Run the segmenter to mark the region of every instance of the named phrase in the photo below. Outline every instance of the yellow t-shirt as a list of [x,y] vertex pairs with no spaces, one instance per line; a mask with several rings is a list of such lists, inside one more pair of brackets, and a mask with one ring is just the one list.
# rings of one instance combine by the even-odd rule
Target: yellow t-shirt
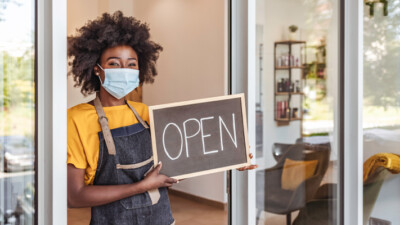
[[[98,116],[94,106],[86,103],[82,103],[67,110],[67,163],[73,165],[77,168],[86,170],[85,177],[85,184],[88,185],[93,184],[99,156],[99,137],[97,133],[101,131],[101,127],[98,121]],[[104,111],[109,122],[109,128],[112,129],[132,125],[139,122],[138,121],[129,107],[125,104],[119,106],[103,107]],[[136,110],[143,120],[149,122],[148,108],[145,104],[136,102],[128,101]]]

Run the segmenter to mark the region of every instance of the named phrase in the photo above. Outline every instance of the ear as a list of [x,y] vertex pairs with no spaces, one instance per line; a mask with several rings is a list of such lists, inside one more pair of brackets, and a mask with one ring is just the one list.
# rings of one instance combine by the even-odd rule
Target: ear
[[94,67],[94,72],[96,76],[100,76],[100,70],[98,66],[96,64]]

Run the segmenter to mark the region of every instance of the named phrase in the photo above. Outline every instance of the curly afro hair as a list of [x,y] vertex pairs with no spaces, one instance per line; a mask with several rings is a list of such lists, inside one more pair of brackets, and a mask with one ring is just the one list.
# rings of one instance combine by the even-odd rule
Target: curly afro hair
[[159,56],[159,52],[162,51],[162,47],[158,44],[150,40],[149,26],[145,23],[142,23],[138,20],[132,17],[125,17],[120,10],[111,15],[105,12],[101,17],[89,22],[84,26],[78,30],[78,35],[73,37],[68,37],[68,57],[74,56],[73,62],[71,63],[72,67],[70,74],[72,73],[75,83],[75,87],[81,86],[81,92],[85,96],[99,90],[100,86],[99,80],[94,74],[94,66],[99,62],[102,52],[108,48],[123,45],[131,46],[137,52],[140,70],[139,77],[141,83],[147,82],[152,83],[157,73],[155,64]]

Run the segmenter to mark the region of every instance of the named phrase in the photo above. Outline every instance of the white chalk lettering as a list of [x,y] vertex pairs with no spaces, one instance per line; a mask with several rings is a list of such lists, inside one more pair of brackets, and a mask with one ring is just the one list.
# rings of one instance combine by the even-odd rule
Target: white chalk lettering
[[216,153],[219,151],[217,150],[213,150],[206,152],[205,147],[205,143],[204,139],[211,136],[210,134],[204,135],[203,128],[203,120],[209,120],[214,118],[214,116],[210,117],[202,118],[200,119],[201,127],[201,134],[202,138],[203,152],[205,155],[208,154]]
[[[175,160],[180,157],[180,156],[182,153],[183,144],[183,140],[182,133],[179,127],[174,123],[169,123],[169,125],[168,123],[164,129],[163,134],[163,144],[164,150],[166,154],[171,160]],[[171,125],[176,127],[179,132],[181,141],[181,145],[179,153],[175,158],[171,157],[167,150],[165,143],[165,134],[168,127],[171,126]]]
[[[186,151],[186,156],[189,157],[189,152],[188,139],[193,137],[197,135],[200,131],[201,127],[200,129],[200,124],[199,120],[198,120],[194,118],[191,118],[183,122],[184,134],[185,143]],[[197,122],[198,126],[198,130],[193,134],[194,135],[188,136],[186,127],[186,123],[190,121],[194,121]]]
[[235,146],[237,149],[237,140],[236,136],[235,121],[235,115],[233,112],[232,116],[233,132],[233,138],[231,132],[229,131],[226,125],[221,116],[219,116],[219,120],[220,136],[221,150],[223,151],[224,149],[222,133],[222,125],[223,125],[225,129]]

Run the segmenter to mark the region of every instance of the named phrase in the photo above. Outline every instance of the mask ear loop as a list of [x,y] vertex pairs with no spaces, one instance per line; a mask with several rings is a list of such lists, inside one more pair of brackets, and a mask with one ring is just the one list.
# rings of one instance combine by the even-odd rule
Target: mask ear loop
[[100,69],[104,71],[104,70],[97,62],[97,67],[98,65]]

